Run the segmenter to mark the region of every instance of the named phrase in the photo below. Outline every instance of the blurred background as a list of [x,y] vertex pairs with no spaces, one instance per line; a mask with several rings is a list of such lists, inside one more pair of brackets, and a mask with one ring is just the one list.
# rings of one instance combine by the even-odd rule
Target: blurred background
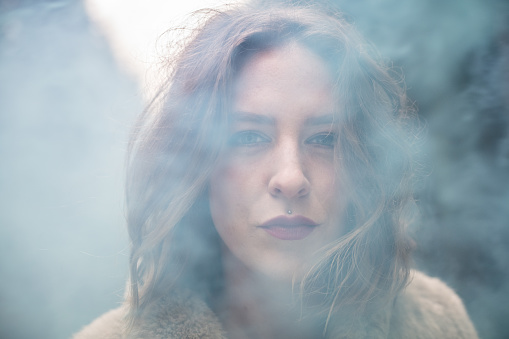
[[[157,79],[160,56],[167,52],[165,40],[159,34],[183,21],[185,14],[202,7],[219,5],[220,1],[193,0],[177,5],[177,1],[149,0],[0,0],[0,338],[66,338],[103,312],[120,304],[127,275],[128,241],[124,224],[123,193],[124,159],[130,127],[135,117],[142,109]],[[482,338],[509,338],[509,273],[507,269],[509,258],[509,3],[505,0],[335,0],[329,6],[339,8],[394,66],[403,70],[409,95],[419,110],[419,115],[427,128],[421,152],[425,176],[418,185],[416,194],[421,208],[421,222],[411,230],[418,244],[415,261],[417,267],[444,280],[461,295]]]

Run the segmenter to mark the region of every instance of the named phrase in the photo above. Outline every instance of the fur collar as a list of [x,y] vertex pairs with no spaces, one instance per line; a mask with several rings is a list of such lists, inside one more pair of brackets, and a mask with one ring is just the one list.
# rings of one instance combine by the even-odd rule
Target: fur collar
[[[127,338],[132,339],[152,338],[156,339],[171,338],[228,338],[218,318],[204,302],[188,291],[179,291],[165,296],[149,307],[139,326],[134,329]],[[361,338],[386,339],[389,332],[391,307],[367,319],[342,319],[336,318],[332,320],[325,338],[341,338],[348,339]]]
[[[332,319],[326,337],[346,339],[362,338],[377,339],[401,339],[405,338],[426,339],[438,338],[451,339],[474,339],[478,338],[475,330],[460,299],[452,290],[439,280],[415,271],[411,282],[405,290],[397,297],[392,305],[368,318],[354,319],[338,316]],[[227,337],[218,318],[203,301],[188,291],[180,291],[165,295],[148,307],[138,326],[128,336],[124,335],[123,307],[112,311],[99,318],[76,335],[75,339],[103,338],[108,339],[142,339],[193,338],[223,338]]]

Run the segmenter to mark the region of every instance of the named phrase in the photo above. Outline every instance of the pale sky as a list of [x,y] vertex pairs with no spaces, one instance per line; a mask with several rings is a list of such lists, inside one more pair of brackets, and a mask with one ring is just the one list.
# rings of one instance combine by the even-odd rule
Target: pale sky
[[185,21],[187,14],[202,8],[213,8],[243,1],[244,0],[141,0],[84,0],[87,12],[91,18],[98,26],[111,44],[115,56],[121,65],[137,77],[145,98],[149,98],[153,90],[157,87],[159,63],[164,39],[160,38],[161,34],[170,28],[177,26]]

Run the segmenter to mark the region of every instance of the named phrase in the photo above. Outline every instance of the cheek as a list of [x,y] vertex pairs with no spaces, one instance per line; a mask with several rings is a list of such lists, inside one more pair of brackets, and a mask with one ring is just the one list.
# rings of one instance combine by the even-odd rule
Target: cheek
[[318,202],[314,206],[319,208],[322,212],[328,224],[333,225],[328,231],[329,238],[336,238],[344,234],[345,227],[344,224],[344,212],[346,209],[346,201],[347,197],[344,191],[341,182],[341,172],[334,166],[334,162],[331,157],[325,158],[317,158],[315,155],[314,160],[312,184],[312,188],[314,191],[314,198]]
[[248,188],[249,173],[240,166],[224,165],[218,168],[211,176],[209,187],[209,195],[210,207],[212,219],[217,230],[221,233],[221,230],[227,229],[240,222],[241,216],[246,216],[245,206],[248,199],[245,193]]
[[213,174],[211,177],[209,189],[209,199],[211,215],[214,224],[217,228],[228,224],[228,212],[233,210],[232,202],[230,191],[230,180],[228,180],[228,173],[221,171]]
[[337,182],[334,178],[329,177],[324,179],[322,183],[322,189],[320,193],[318,198],[322,200],[324,208],[326,212],[330,219],[337,221],[339,215],[341,215],[344,207],[344,204],[342,200],[342,195],[341,190]]
[[331,155],[321,156],[313,155],[309,160],[311,172],[311,188],[320,200],[329,204],[331,204],[339,198],[340,194],[339,175],[335,169],[334,162]]

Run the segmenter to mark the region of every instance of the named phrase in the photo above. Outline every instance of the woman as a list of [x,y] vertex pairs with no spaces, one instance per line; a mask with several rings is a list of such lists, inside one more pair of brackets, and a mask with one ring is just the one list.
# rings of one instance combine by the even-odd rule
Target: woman
[[410,185],[412,170],[409,146],[413,111],[407,106],[403,90],[350,26],[337,15],[310,8],[288,7],[259,8],[239,7],[223,12],[214,12],[175,59],[170,78],[140,119],[130,147],[127,188],[128,227],[132,243],[129,292],[125,306],[107,313],[79,333],[75,338],[187,338],[202,337],[225,338],[474,338],[478,337],[458,296],[440,281],[409,270],[411,243],[405,233],[412,204]]

